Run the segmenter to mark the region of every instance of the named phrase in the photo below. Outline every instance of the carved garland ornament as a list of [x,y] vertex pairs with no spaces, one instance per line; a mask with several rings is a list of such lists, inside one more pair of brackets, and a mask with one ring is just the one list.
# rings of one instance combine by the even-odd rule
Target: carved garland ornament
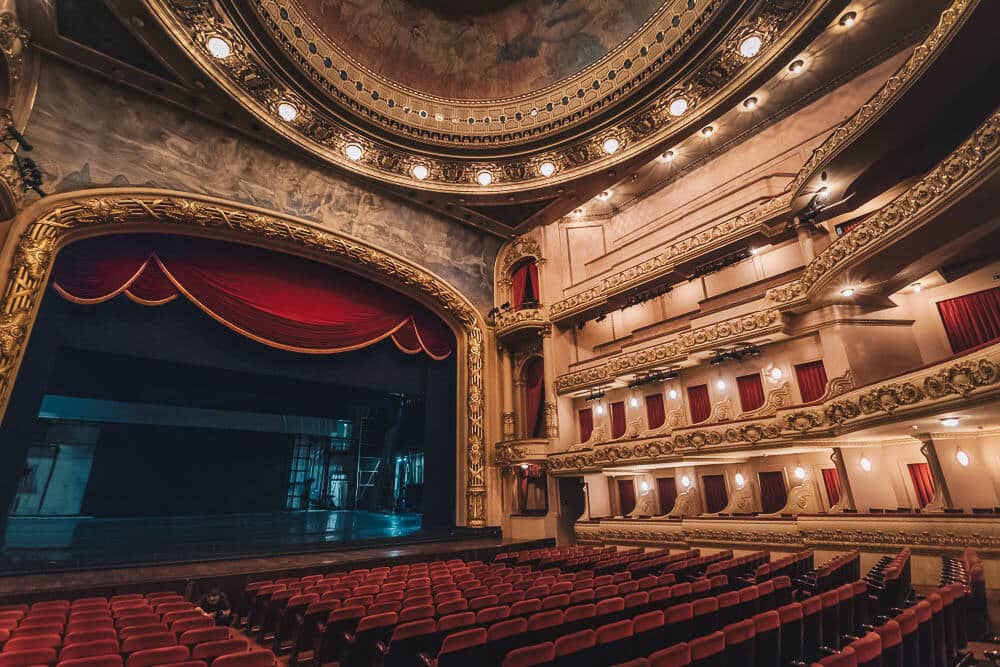
[[18,368],[57,250],[73,239],[95,233],[106,233],[119,226],[125,232],[155,227],[167,231],[223,234],[239,241],[289,245],[294,249],[381,277],[389,284],[420,295],[437,306],[460,325],[465,344],[466,402],[466,506],[468,526],[485,526],[485,471],[483,347],[483,330],[478,313],[459,292],[434,275],[398,257],[385,253],[341,234],[290,218],[197,196],[136,188],[112,191],[101,190],[47,198],[21,215],[38,216],[26,221],[19,237],[10,236],[9,243],[17,242],[7,276],[0,313],[0,417],[6,408]]

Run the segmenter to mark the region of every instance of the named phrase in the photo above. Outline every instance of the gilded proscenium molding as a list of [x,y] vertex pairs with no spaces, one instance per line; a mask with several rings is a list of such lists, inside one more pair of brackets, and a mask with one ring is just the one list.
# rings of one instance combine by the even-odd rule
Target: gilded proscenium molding
[[[553,322],[561,322],[579,312],[598,307],[612,295],[639,288],[669,273],[678,262],[709,252],[725,244],[765,229],[767,223],[791,214],[793,203],[813,176],[856,139],[897,102],[932,64],[979,4],[979,0],[955,0],[942,12],[939,22],[901,66],[871,98],[829,135],[817,147],[781,193],[761,203],[751,211],[679,241],[660,254],[605,278],[600,285],[552,304],[549,310]],[[796,285],[775,288],[788,300],[798,295]]]
[[635,351],[613,355],[598,365],[558,376],[555,382],[556,392],[563,394],[607,383],[622,375],[642,370],[654,366],[682,361],[690,354],[743,340],[752,337],[771,335],[784,331],[785,324],[779,310],[772,308],[729,319],[685,332],[658,344]]
[[[475,176],[484,168],[492,169],[494,179],[489,193],[501,194],[561,184],[622,162],[664,143],[668,138],[699,128],[719,106],[766,69],[770,62],[820,21],[834,0],[814,2],[794,0],[754,3],[749,15],[733,29],[667,90],[632,109],[612,130],[605,128],[540,152],[485,159],[404,150],[372,133],[360,134],[291,87],[284,74],[273,69],[252,47],[254,40],[241,33],[236,21],[216,2],[209,0],[145,0],[145,5],[172,38],[207,75],[277,133],[328,162],[375,179],[407,187],[414,185],[409,171],[417,162],[428,167],[429,176],[419,184],[424,191],[476,194],[484,193]],[[457,146],[482,145],[498,151],[511,144],[515,133],[505,132],[498,121],[499,136],[463,136]],[[739,40],[750,30],[763,36],[765,43],[761,55],[749,60],[739,55]],[[217,60],[207,51],[207,39],[214,35],[222,35],[232,44],[232,54]],[[682,92],[693,104],[685,115],[676,118],[668,112],[669,103]],[[300,112],[291,122],[282,121],[276,113],[280,102],[293,102]],[[611,131],[621,143],[618,151],[608,156],[601,147]],[[363,154],[356,162],[347,158],[343,150],[349,142],[363,146]],[[543,160],[553,161],[558,170],[548,178],[540,175],[537,166]],[[392,131],[413,129],[395,122],[379,125]],[[447,138],[441,133],[425,136],[418,137],[430,143]],[[548,128],[562,132],[562,123],[550,122]]]
[[475,307],[443,279],[395,255],[370,246],[346,235],[288,216],[217,199],[176,192],[138,188],[89,190],[47,197],[22,212],[15,221],[0,259],[0,274],[7,277],[0,308],[0,418],[7,407],[14,381],[58,249],[77,239],[100,234],[158,231],[210,235],[242,242],[285,248],[358,272],[418,298],[453,322],[459,347],[459,374],[466,382],[458,404],[465,403],[465,423],[460,422],[460,432],[465,441],[466,483],[466,520],[469,526],[485,526],[486,464],[485,456],[484,325]]
[[714,451],[745,451],[832,437],[894,421],[905,421],[913,416],[942,411],[997,398],[1000,394],[1000,342],[981,350],[872,385],[854,389],[817,403],[779,409],[773,418],[732,422],[714,425],[696,425],[675,429],[667,436],[637,439],[630,442],[586,443],[569,451],[551,454],[547,461],[549,471],[557,475],[569,475],[613,466],[676,461],[685,455]]
[[853,227],[850,233],[839,237],[807,264],[800,278],[787,284],[768,290],[766,300],[785,309],[792,308],[809,302],[826,288],[843,270],[862,262],[884,249],[889,242],[897,240],[923,224],[995,172],[1000,161],[1000,110],[994,112],[963,143],[909,189]]
[[[18,17],[14,0],[0,0],[0,67],[4,79],[0,87],[0,124],[4,128],[12,125],[22,131],[27,123],[34,101],[38,70],[37,57],[32,59],[30,65],[26,58],[30,34],[22,25]],[[19,171],[15,167],[13,154],[6,153],[0,162],[0,187],[4,191],[0,201],[0,218],[6,219],[13,216],[23,203],[26,192]]]

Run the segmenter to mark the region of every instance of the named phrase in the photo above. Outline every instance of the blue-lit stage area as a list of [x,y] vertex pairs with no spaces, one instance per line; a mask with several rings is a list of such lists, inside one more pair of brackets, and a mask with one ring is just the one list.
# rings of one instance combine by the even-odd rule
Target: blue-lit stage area
[[204,300],[174,298],[150,307],[122,294],[101,301],[67,298],[54,279],[44,298],[0,432],[0,502],[4,510],[0,573],[233,558],[446,539],[454,533],[455,483],[456,366],[454,356],[419,354],[389,337],[337,353],[307,354],[266,344],[208,316]]

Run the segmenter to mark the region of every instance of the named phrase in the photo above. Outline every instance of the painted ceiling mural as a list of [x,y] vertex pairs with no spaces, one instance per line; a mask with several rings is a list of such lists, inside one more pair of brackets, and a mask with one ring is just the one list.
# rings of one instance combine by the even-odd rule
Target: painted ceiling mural
[[455,2],[448,0],[286,0],[308,16],[320,32],[374,72],[401,85],[438,97],[463,100],[508,98],[542,89],[602,59],[644,24],[662,4],[661,0],[533,0],[477,2]]

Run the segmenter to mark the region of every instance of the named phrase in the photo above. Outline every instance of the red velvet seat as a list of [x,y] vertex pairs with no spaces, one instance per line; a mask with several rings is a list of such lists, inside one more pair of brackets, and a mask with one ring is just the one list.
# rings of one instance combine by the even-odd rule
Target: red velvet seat
[[574,590],[570,595],[570,604],[577,604],[594,601],[594,591],[591,587],[579,590]]
[[546,610],[531,615],[527,620],[527,628],[529,632],[534,632],[561,625],[564,620],[564,613],[560,610]]
[[427,618],[432,618],[436,615],[434,605],[428,604],[419,605],[404,607],[399,613],[399,622],[407,622]]
[[36,634],[15,637],[7,641],[4,646],[4,652],[34,649],[45,648],[49,648],[58,649],[62,644],[62,635],[53,633],[47,633],[34,635]]
[[141,650],[136,652],[128,656],[125,667],[154,667],[171,663],[186,661],[189,657],[189,651],[187,647],[179,646],[171,646],[169,647],[156,648]]
[[108,630],[113,632],[117,632],[113,623],[104,621],[97,622],[73,623],[66,626],[65,630],[66,634],[81,632],[90,632]]
[[835,654],[826,656],[819,660],[818,664],[824,667],[857,667],[858,663],[853,649],[848,647],[841,651]]
[[664,612],[664,641],[667,646],[692,638],[693,620],[693,605],[689,603],[671,605]]
[[688,667],[691,663],[690,649],[687,643],[682,642],[673,646],[658,651],[649,656],[650,667]]
[[693,588],[691,583],[687,582],[681,582],[671,586],[671,599],[674,604],[679,604],[689,602],[692,600],[692,594]]
[[138,651],[174,646],[178,643],[174,634],[167,632],[161,633],[154,633],[137,635],[129,637],[121,642],[121,653],[126,655]]
[[740,609],[739,614],[741,619],[749,618],[760,611],[759,598],[759,587],[755,585],[742,588],[739,590],[740,596]]
[[875,633],[879,636],[881,643],[881,663],[882,667],[904,667],[903,658],[902,633],[900,625],[894,620],[889,620],[884,624],[875,628]]
[[692,603],[692,618],[693,636],[700,636],[708,634],[719,629],[718,624],[718,603],[716,597],[707,597],[705,598],[695,599]]
[[215,627],[215,623],[213,618],[200,615],[198,616],[193,616],[176,620],[170,625],[170,631],[177,635],[180,635],[189,630],[202,628]]
[[[725,640],[725,647],[724,654],[726,663],[731,667],[755,667],[755,626],[751,618],[724,626],[722,630]],[[775,652],[774,657],[778,657]]]
[[199,628],[186,631],[179,636],[178,643],[189,647],[206,642],[219,641],[225,640],[230,638],[230,632],[229,628],[223,627],[212,627],[210,628]]
[[541,600],[536,598],[522,600],[514,603],[510,607],[510,616],[526,616],[541,611]]
[[117,640],[113,639],[103,639],[89,642],[81,642],[65,646],[59,652],[59,661],[96,656],[109,655],[117,655],[119,651],[119,644]]
[[33,626],[29,626],[22,624],[11,631],[12,638],[20,638],[33,636],[54,635],[62,636],[64,630],[63,626],[59,624],[53,624]]
[[[143,614],[130,615],[118,617],[114,622],[114,626],[120,629],[125,627],[139,625],[145,625],[162,622],[169,625],[171,621],[154,613],[145,613]],[[200,612],[183,612],[183,613],[201,616]],[[96,621],[87,621],[91,623]]]
[[624,611],[624,599],[620,597],[614,597],[601,600],[596,603],[595,608],[597,616],[604,617],[604,620],[617,620]]
[[903,665],[919,665],[919,626],[917,615],[914,610],[911,608],[905,610],[897,616],[894,620],[899,626],[901,634],[902,640],[901,652]]
[[439,603],[436,608],[436,616],[442,616],[468,610],[468,602],[464,599],[457,599]]
[[558,637],[554,643],[554,653],[553,664],[560,667],[569,667],[573,665],[582,665],[592,661],[596,642],[595,632],[590,628]]
[[222,655],[247,651],[250,647],[245,639],[224,639],[222,640],[208,641],[195,645],[191,650],[191,658],[195,660],[202,660],[211,663],[212,659]]
[[803,644],[803,609],[800,603],[791,603],[777,608],[780,625],[779,633],[781,646],[780,657],[782,664],[786,665],[793,660],[801,661],[804,657]]
[[498,600],[499,604],[504,605],[510,605],[523,600],[526,598],[525,592],[521,590],[513,590],[513,591],[499,595]]
[[564,625],[571,626],[582,623],[587,619],[596,617],[596,605],[591,603],[572,606],[566,609],[563,614],[563,621]]
[[469,610],[476,611],[483,608],[498,605],[498,596],[492,595],[484,595],[469,600]]
[[63,660],[59,660],[56,667],[123,667],[122,657],[116,653],[110,654]]
[[504,606],[498,606],[494,607],[488,607],[481,610],[476,614],[476,623],[482,626],[487,626],[497,621],[507,619],[510,615],[510,607]]
[[614,665],[629,659],[632,655],[633,635],[633,624],[631,620],[626,619],[598,627],[595,633],[595,637],[597,645],[597,653],[600,657],[601,664]]
[[88,621],[109,619],[113,619],[111,612],[106,609],[98,611],[92,611],[88,609],[86,609],[79,611],[72,611],[68,617],[68,621]]
[[169,631],[168,625],[162,623],[151,623],[141,625],[127,626],[118,631],[117,635],[119,640],[124,640],[133,636],[145,634],[164,633]]
[[514,649],[507,654],[502,663],[502,667],[533,667],[550,663],[554,657],[554,646],[552,642],[545,642],[543,643]]
[[275,656],[271,651],[261,650],[246,653],[234,654],[221,656],[212,663],[212,667],[272,667],[275,663]]
[[435,662],[438,667],[468,667],[480,664],[485,658],[485,649],[487,638],[487,631],[483,628],[471,628],[450,634],[443,641]]
[[437,629],[440,632],[446,632],[474,625],[476,621],[475,613],[469,612],[460,612],[462,613],[453,614],[443,617],[438,620]]
[[636,615],[632,618],[635,650],[638,655],[649,655],[664,645],[664,613],[660,610],[655,610]]
[[761,612],[773,610],[775,607],[775,586],[773,580],[768,580],[757,584],[759,603],[759,609]]
[[776,610],[762,612],[753,616],[752,620],[754,625],[754,649],[756,653],[756,667],[783,667],[781,660],[781,616]]
[[416,621],[398,624],[393,630],[388,642],[375,644],[381,659],[375,662],[381,662],[382,667],[411,667],[414,663],[414,657],[422,653],[430,653],[434,648],[433,644],[437,629],[437,622],[433,619],[421,619]]
[[0,655],[0,667],[25,667],[35,665],[50,665],[56,662],[56,650],[53,648],[35,648],[19,650],[8,649],[5,645],[5,649]]
[[823,643],[822,608],[822,599],[819,595],[802,599],[801,603],[803,614],[803,638],[804,658],[808,663],[820,658],[819,650]]
[[724,632],[718,631],[706,636],[694,639],[688,643],[690,649],[691,667],[724,667],[726,663],[725,651],[726,641]]
[[391,612],[364,616],[358,624],[354,632],[346,639],[345,650],[342,656],[341,664],[350,667],[367,667],[375,663],[376,654],[379,653],[378,644],[388,642],[399,619],[396,613]]

